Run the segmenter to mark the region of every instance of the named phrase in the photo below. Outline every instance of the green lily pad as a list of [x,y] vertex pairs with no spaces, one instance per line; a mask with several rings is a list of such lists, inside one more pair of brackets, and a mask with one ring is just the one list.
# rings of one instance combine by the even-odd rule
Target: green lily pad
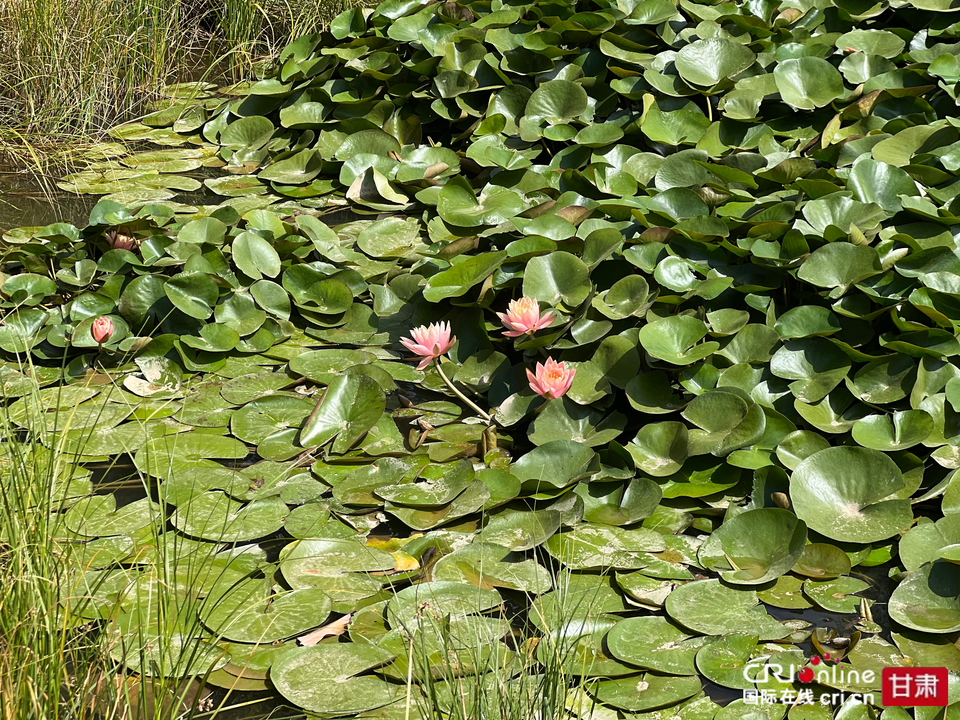
[[829,443],[826,439],[814,432],[805,430],[797,430],[783,437],[777,447],[777,457],[788,469],[793,470],[804,460],[815,453],[830,447]]
[[819,581],[811,579],[804,581],[803,588],[804,593],[819,606],[831,612],[846,613],[858,612],[862,598],[856,597],[855,593],[868,589],[869,585],[861,580],[849,577],[842,577],[834,580]]
[[435,620],[441,620],[446,616],[459,617],[483,612],[499,607],[502,601],[500,595],[495,591],[459,582],[438,581],[413,585],[398,592],[387,605],[386,614],[390,626],[406,628],[409,632],[420,624]]
[[67,512],[64,522],[71,531],[89,537],[97,537],[130,534],[150,524],[157,509],[154,503],[147,497],[117,509],[116,496],[112,494],[83,499]]
[[545,118],[552,123],[559,123],[573,118],[579,115],[587,109],[588,97],[586,92],[582,86],[576,83],[565,80],[550,80],[540,85],[532,94],[526,102],[525,115]]
[[907,574],[891,595],[888,606],[891,618],[909,628],[930,633],[951,633],[960,629],[960,567],[947,561],[937,560]]
[[709,537],[701,547],[698,556],[704,566],[719,572],[724,581],[736,584],[757,585],[765,583],[789,571],[802,555],[806,540],[806,525],[791,512],[775,508],[762,508],[741,513],[729,519]]
[[478,534],[477,540],[492,543],[517,551],[529,550],[542,544],[558,531],[561,521],[560,513],[554,510],[547,509],[529,512],[505,510],[495,514]]
[[661,319],[643,326],[640,331],[640,343],[647,352],[654,357],[676,365],[688,365],[704,358],[719,349],[719,343],[711,341],[697,344],[707,333],[707,327],[701,320],[688,316],[674,316]]
[[549,571],[532,559],[524,559],[503,546],[486,542],[475,541],[471,544],[442,558],[435,564],[432,575],[434,581],[446,581],[466,583],[482,588],[489,589],[496,587],[526,592],[540,595],[548,591],[553,587],[553,582]]
[[527,486],[534,487],[537,491],[541,488],[563,488],[588,474],[589,465],[596,455],[591,449],[573,441],[565,440],[556,440],[543,444],[526,454],[510,467],[510,473]]
[[838,70],[824,59],[808,56],[784,60],[778,63],[773,73],[777,89],[784,101],[796,108],[809,110],[824,106],[841,96],[844,92],[843,78]]
[[715,86],[721,81],[734,77],[754,63],[756,55],[745,46],[724,38],[715,37],[698,40],[682,47],[675,60],[680,76],[689,83],[704,86]]
[[320,540],[308,539],[299,541],[291,547],[283,556],[280,567],[286,581],[296,589],[313,587],[312,578],[332,577],[351,572],[381,572],[393,570],[397,561],[391,554],[351,539],[328,539]]
[[890,415],[871,415],[857,421],[853,428],[853,437],[856,442],[865,447],[888,452],[906,449],[924,441],[934,430],[934,421],[924,410],[907,410],[905,411],[896,411]]
[[908,531],[900,540],[898,552],[901,561],[908,572],[918,569],[925,564],[936,560],[944,549],[960,542],[960,515],[950,514],[934,523],[922,521]]
[[680,422],[659,422],[645,425],[634,440],[627,444],[626,448],[639,469],[654,477],[664,477],[672,475],[681,469],[688,456],[689,448],[687,427]]
[[688,583],[677,588],[667,599],[665,607],[671,618],[694,631],[708,635],[726,635],[730,633],[756,633],[761,641],[785,638],[790,632],[789,628],[777,622],[758,605],[759,599],[753,590],[733,589],[721,584],[720,580],[702,580]]
[[755,684],[746,679],[744,670],[758,642],[758,636],[745,633],[730,633],[701,648],[696,655],[696,665],[698,670],[709,680],[722,686],[742,690],[753,688]]
[[772,587],[757,591],[758,597],[765,604],[787,609],[800,610],[812,607],[812,603],[803,595],[803,580],[793,575],[783,575],[777,579]]
[[270,535],[282,527],[284,519],[288,511],[287,506],[277,497],[254,501],[248,504],[241,503],[218,491],[208,491],[194,497],[178,508],[171,518],[173,525],[188,535],[218,542],[236,542],[252,540]]
[[216,489],[223,490],[229,495],[240,500],[248,490],[251,480],[234,470],[222,466],[218,467],[187,468],[174,473],[166,479],[161,488],[161,497],[164,502],[177,506],[184,504],[194,497],[207,491]]
[[834,545],[825,543],[810,543],[804,547],[803,552],[792,570],[804,576],[821,579],[837,577],[848,574],[851,568],[851,562],[849,556],[838,547]]
[[489,186],[483,189],[478,197],[471,186],[459,175],[445,183],[438,196],[437,209],[441,217],[450,224],[461,227],[477,227],[483,225],[497,225],[520,213],[524,206],[521,196],[513,190],[497,186]]
[[570,253],[558,251],[533,258],[529,261],[524,273],[523,288],[524,295],[533,298],[546,305],[555,306],[561,303],[571,308],[579,306],[586,298],[589,293],[589,270],[583,261]]
[[641,712],[667,706],[672,706],[695,695],[701,690],[700,680],[696,677],[680,677],[645,674],[610,680],[600,681],[588,688],[588,692],[601,703],[632,712]]
[[230,418],[230,425],[232,433],[241,440],[254,444],[259,444],[272,435],[290,428],[298,428],[313,409],[313,404],[305,399],[293,396],[271,395],[252,401],[234,412]]
[[313,413],[307,419],[301,431],[300,442],[304,447],[321,446],[333,440],[332,450],[336,453],[343,453],[361,439],[381,418],[385,405],[385,397],[377,382],[365,375],[340,375],[330,383]]
[[441,525],[449,523],[466,515],[480,511],[490,499],[491,495],[485,484],[479,480],[475,480],[448,505],[437,509],[404,507],[387,503],[385,507],[386,511],[398,518],[409,527],[419,530],[428,530]]
[[313,627],[323,624],[331,605],[330,599],[319,589],[310,589],[276,592],[268,580],[245,580],[235,584],[222,585],[212,593],[200,612],[204,624],[219,636],[241,643],[269,643],[299,634]]
[[320,644],[309,647],[294,648],[281,655],[272,665],[270,675],[272,683],[283,696],[300,707],[312,712],[334,715],[352,715],[389,704],[400,694],[400,687],[375,677],[357,675],[388,663],[395,655],[384,649],[371,644],[350,643],[346,644]]
[[579,484],[574,491],[584,502],[584,521],[618,526],[631,525],[653,515],[662,497],[662,491],[656,482],[646,478],[637,478],[628,482],[609,483],[593,482]]
[[208,178],[204,180],[204,185],[216,194],[227,197],[246,197],[266,194],[269,188],[253,176],[240,175],[238,176],[227,176],[215,178]]
[[883,540],[907,529],[914,520],[909,500],[887,499],[903,487],[902,473],[891,459],[879,451],[852,447],[837,447],[823,450],[810,456],[798,465],[791,478],[790,493],[797,515],[812,529],[834,540],[864,543]]
[[367,254],[377,258],[392,257],[402,257],[410,253],[413,248],[420,243],[420,227],[418,222],[412,218],[403,219],[396,217],[392,217],[377,221],[368,227],[362,230],[357,238],[357,246]]
[[472,483],[474,476],[474,469],[469,461],[462,460],[446,471],[439,479],[420,482],[380,486],[375,491],[379,497],[396,504],[418,507],[438,507],[446,505],[451,502]]
[[448,269],[440,272],[430,278],[424,291],[424,297],[432,302],[436,302],[448,297],[458,297],[466,293],[470,288],[482,282],[498,268],[506,257],[506,252],[495,252],[482,254],[467,258]]
[[880,272],[881,266],[879,257],[873,248],[856,246],[845,243],[837,243],[822,247],[815,251],[801,267],[798,276],[816,286],[828,288],[850,286]]
[[627,530],[621,528],[593,523],[579,525],[573,529],[559,532],[546,541],[544,546],[549,554],[571,569],[641,569],[646,563],[643,553],[663,551],[667,548],[660,534],[645,529]]
[[538,445],[557,440],[573,440],[592,447],[605,444],[619,436],[627,421],[619,412],[605,415],[574,403],[564,397],[560,402],[552,402],[538,415],[533,424],[530,439]]
[[607,634],[606,641],[610,651],[615,657],[632,665],[664,674],[688,676],[696,674],[695,658],[698,652],[709,640],[703,637],[694,637],[684,632],[664,618],[659,616],[629,618],[621,621]]
[[236,148],[257,149],[266,144],[274,134],[274,126],[266,117],[254,115],[240,118],[229,124],[220,135],[220,140],[223,145]]

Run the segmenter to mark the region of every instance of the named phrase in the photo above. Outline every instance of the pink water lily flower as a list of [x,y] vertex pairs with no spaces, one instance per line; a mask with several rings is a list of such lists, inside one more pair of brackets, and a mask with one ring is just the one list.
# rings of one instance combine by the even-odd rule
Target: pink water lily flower
[[509,303],[506,313],[496,313],[508,331],[504,332],[505,337],[518,337],[525,334],[533,334],[538,330],[550,325],[556,316],[551,312],[544,313],[541,317],[538,301],[533,298],[524,296],[518,300],[513,300]]
[[95,320],[91,326],[91,335],[97,344],[101,345],[110,339],[114,332],[114,325],[110,319],[106,317],[100,317]]
[[449,351],[456,341],[456,337],[452,336],[449,323],[442,322],[435,324],[414,328],[411,332],[412,339],[408,338],[403,338],[399,341],[410,351],[416,355],[423,358],[416,369],[421,370],[428,366],[431,362]]
[[105,234],[105,238],[109,246],[113,249],[121,249],[131,251],[137,247],[137,243],[136,239],[129,235],[123,233],[118,230],[110,230]]
[[526,370],[531,389],[548,400],[561,398],[568,391],[572,384],[576,372],[576,368],[568,368],[564,362],[557,362],[549,357],[544,364],[537,363],[535,375],[530,369]]

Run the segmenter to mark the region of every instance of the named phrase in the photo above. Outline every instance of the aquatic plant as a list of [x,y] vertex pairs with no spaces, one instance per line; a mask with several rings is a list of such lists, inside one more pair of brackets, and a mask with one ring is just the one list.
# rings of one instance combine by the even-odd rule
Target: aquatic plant
[[411,338],[401,338],[401,344],[411,352],[422,358],[416,370],[422,370],[445,354],[450,351],[456,341],[456,337],[451,336],[449,323],[439,323],[415,328],[411,332]]
[[533,334],[539,330],[550,326],[555,316],[550,311],[540,315],[539,304],[535,298],[523,297],[517,300],[511,300],[505,312],[496,314],[507,329],[503,335],[507,337],[518,337],[525,334]]
[[545,363],[537,363],[535,373],[528,368],[526,370],[531,389],[539,395],[548,399],[558,399],[568,392],[575,378],[576,368],[567,368],[564,362],[558,362],[548,357]]
[[[113,495],[87,495],[65,509],[65,522],[89,543],[109,543],[115,588],[92,594],[103,606],[148,619],[161,586],[168,611],[114,659],[140,673],[158,645],[175,659],[151,672],[233,688],[270,689],[306,713],[364,717],[469,716],[488,699],[493,716],[734,718],[749,714],[741,700],[719,708],[716,689],[798,691],[800,684],[759,684],[742,673],[753,658],[802,667],[812,648],[842,670],[902,665],[960,665],[952,634],[960,630],[958,380],[956,209],[955,32],[943,4],[789,6],[644,2],[431,3],[389,0],[373,11],[347,11],[324,34],[301,38],[286,49],[276,76],[223,89],[189,83],[171,90],[171,105],[113,134],[166,147],[131,153],[64,179],[64,188],[103,195],[85,228],[59,224],[5,234],[1,381],[12,421],[26,413],[25,382],[41,383],[40,408],[67,407],[91,436],[76,463],[128,454],[152,493],[125,506]],[[138,537],[146,526],[164,527],[163,541],[217,580],[177,584],[137,567]],[[874,710],[831,699],[823,715],[870,717]],[[173,200],[203,187],[226,199],[202,207]],[[89,331],[99,317],[114,324],[101,352]],[[792,612],[813,607],[835,627],[818,629]],[[295,640],[334,623],[342,632],[299,647]],[[140,242],[136,253],[105,241],[119,229]],[[595,611],[563,615],[577,598],[591,597]],[[852,689],[831,678],[817,692]]]

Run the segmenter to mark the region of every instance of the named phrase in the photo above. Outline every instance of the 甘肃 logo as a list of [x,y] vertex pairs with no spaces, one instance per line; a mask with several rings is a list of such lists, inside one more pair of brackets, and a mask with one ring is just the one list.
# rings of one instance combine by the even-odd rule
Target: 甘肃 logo
[[944,667],[883,667],[881,678],[882,702],[883,706],[904,706],[911,707],[934,706],[948,706],[948,670]]

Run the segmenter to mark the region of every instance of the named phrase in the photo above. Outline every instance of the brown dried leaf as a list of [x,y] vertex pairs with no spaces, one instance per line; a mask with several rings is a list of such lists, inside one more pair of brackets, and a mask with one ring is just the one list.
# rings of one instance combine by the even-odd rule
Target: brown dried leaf
[[352,617],[352,612],[336,620],[331,622],[298,638],[298,643],[302,646],[311,646],[315,645],[321,640],[327,637],[332,637],[342,635],[346,630]]

